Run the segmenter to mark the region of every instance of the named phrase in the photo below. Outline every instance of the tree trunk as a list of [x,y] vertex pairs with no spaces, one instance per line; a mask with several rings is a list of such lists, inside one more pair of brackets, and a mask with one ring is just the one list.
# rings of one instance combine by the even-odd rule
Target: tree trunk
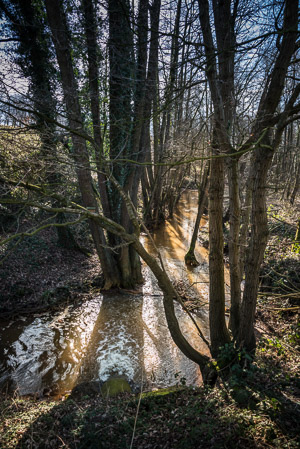
[[[83,203],[84,207],[93,207],[97,210],[97,203],[92,186],[89,158],[84,138],[80,136],[80,132],[83,128],[83,124],[81,114],[78,96],[77,85],[73,70],[69,40],[66,19],[62,10],[59,0],[46,0],[46,7],[49,24],[52,32],[58,64],[60,69],[62,84],[70,128],[74,131],[72,135],[72,141],[76,166],[76,170]],[[120,279],[117,267],[113,260],[103,247],[106,243],[104,234],[102,229],[97,226],[94,221],[89,220],[92,237],[100,260],[105,280],[105,289],[120,284]]]
[[198,197],[198,210],[191,241],[189,249],[185,257],[185,263],[188,265],[195,266],[199,265],[199,264],[194,253],[201,219],[204,212],[205,205],[207,201],[208,197],[208,191],[209,169],[209,164],[207,164],[204,170],[202,182],[199,188]]
[[[255,349],[254,321],[259,281],[259,272],[267,242],[268,234],[266,203],[266,185],[268,173],[275,150],[279,143],[284,127],[283,123],[279,123],[271,146],[271,132],[266,133],[261,140],[260,147],[256,147],[252,169],[252,201],[251,234],[250,244],[246,262],[245,279],[245,287],[241,307],[241,314],[238,343],[250,351]],[[297,37],[298,11],[298,2],[294,0],[286,0],[285,4],[282,43],[271,74],[269,83],[259,105],[256,121],[253,128],[253,135],[257,138],[264,133],[266,129],[270,128],[270,120],[275,113],[281,98],[287,71],[293,54],[295,50],[295,44]],[[295,89],[286,107],[293,106],[299,93]],[[283,117],[289,112],[284,110]]]
[[268,239],[268,230],[266,200],[266,187],[268,172],[272,161],[273,151],[259,148],[255,152],[255,157],[252,169],[252,175],[253,179],[252,184],[252,204],[251,227],[251,235],[247,258],[246,258],[245,281],[245,285],[241,307],[238,343],[250,351],[255,348],[254,322],[259,282],[259,275],[260,269]]
[[182,333],[179,326],[175,312],[174,305],[174,301],[178,296],[178,295],[165,271],[160,268],[155,258],[148,254],[144,248],[138,240],[135,240],[134,245],[139,254],[147,264],[153,272],[164,295],[164,308],[169,330],[175,343],[182,352],[191,360],[199,365],[202,375],[204,384],[213,386],[215,383],[217,378],[217,374],[213,366],[209,357],[202,354],[195,350],[186,339]]
[[[109,42],[110,76],[109,84],[110,94],[110,159],[132,159],[140,162],[144,161],[145,154],[139,151],[141,134],[144,121],[145,83],[147,56],[147,22],[148,0],[139,0],[139,12],[137,34],[138,32],[138,50],[136,72],[134,61],[133,36],[130,26],[130,6],[128,0],[109,0],[108,4],[109,22]],[[122,280],[121,285],[126,288],[131,288],[142,282],[141,267],[139,259],[132,248],[126,246],[117,251],[117,258]],[[117,182],[130,197],[134,207],[137,203],[137,193],[142,171],[140,167],[124,163],[112,165],[112,172]],[[127,232],[132,232],[133,228],[130,221],[126,205],[120,196],[120,192],[112,182],[110,188],[110,194],[112,217],[125,228]],[[119,240],[115,237],[110,239],[111,245],[119,245]],[[131,107],[134,100],[134,108]]]
[[224,246],[222,225],[223,209],[224,177],[224,160],[221,158],[214,158],[211,160],[209,190],[209,272],[210,286],[209,290],[210,294],[209,313],[210,332],[211,344],[211,350],[213,357],[217,356],[219,351],[219,347],[230,341],[230,338],[225,319],[225,296],[223,252]]
[[84,20],[86,43],[87,47],[88,65],[89,93],[90,97],[92,119],[95,145],[95,149],[98,184],[102,206],[105,216],[111,217],[111,214],[107,190],[107,180],[104,174],[103,160],[103,141],[101,132],[100,115],[100,111],[99,72],[99,54],[100,50],[97,43],[97,33],[95,12],[93,2],[92,0],[82,0],[83,11],[84,15]]
[[300,186],[300,162],[298,162],[298,165],[296,173],[296,179],[292,193],[290,197],[290,204],[292,204],[293,206],[296,197],[298,193]]
[[[47,162],[49,156],[54,158],[57,153],[55,130],[55,126],[50,120],[56,120],[56,101],[54,95],[52,84],[55,74],[55,70],[51,60],[52,56],[49,47],[49,36],[45,29],[39,12],[31,0],[13,0],[11,3],[15,6],[15,12],[13,13],[1,2],[1,6],[12,30],[17,34],[19,43],[18,50],[19,57],[17,62],[25,77],[29,79],[30,89],[33,98],[34,108],[37,114],[35,126],[41,140],[41,153]],[[79,249],[79,245],[76,242],[70,228],[60,226],[56,228],[59,245],[68,249]],[[53,191],[61,181],[61,175],[57,170],[57,166],[46,164],[46,178],[49,188]],[[55,200],[52,205],[57,207],[57,201]],[[64,221],[61,215],[59,223]],[[44,116],[49,120],[47,124]]]
[[238,169],[238,159],[233,157],[227,161],[228,169],[229,199],[229,222],[230,226],[229,237],[229,254],[230,276],[231,308],[230,306],[230,319],[229,326],[235,339],[237,335],[239,327],[239,318],[241,295],[241,281],[240,258],[240,241],[239,237],[240,229],[240,201],[239,192]]

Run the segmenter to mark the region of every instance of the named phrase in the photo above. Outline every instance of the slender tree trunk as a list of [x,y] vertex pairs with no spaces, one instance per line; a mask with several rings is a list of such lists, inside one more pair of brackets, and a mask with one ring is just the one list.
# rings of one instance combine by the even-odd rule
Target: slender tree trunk
[[164,295],[164,308],[169,329],[172,337],[175,343],[182,352],[190,359],[199,365],[202,375],[204,384],[209,385],[214,385],[218,375],[211,364],[211,359],[195,350],[181,332],[174,308],[174,300],[179,297],[165,271],[161,269],[154,257],[148,254],[144,248],[138,240],[135,240],[134,245],[139,254],[147,264],[153,272]]
[[241,281],[240,258],[240,202],[239,191],[238,168],[238,159],[233,157],[227,161],[228,171],[229,197],[229,222],[230,226],[229,237],[229,254],[230,276],[231,308],[230,306],[230,321],[229,325],[235,339],[237,335],[239,327],[239,318],[241,295]]
[[[240,346],[244,346],[248,350],[255,350],[254,322],[259,281],[259,272],[267,242],[268,234],[266,203],[266,186],[268,173],[274,153],[280,141],[284,127],[281,123],[285,122],[283,117],[283,122],[279,123],[271,146],[271,131],[266,132],[260,144],[255,150],[252,171],[253,180],[252,185],[252,201],[251,234],[250,244],[246,262],[245,279],[245,287],[241,307],[241,315],[238,342]],[[281,97],[289,64],[295,49],[295,44],[297,37],[298,11],[298,2],[294,0],[286,0],[284,9],[283,36],[278,55],[276,59],[267,89],[260,102],[256,121],[253,128],[253,133],[257,138],[270,126],[269,122],[276,111]],[[282,116],[287,117],[289,107],[293,106],[298,96],[298,91],[295,89]]]
[[242,204],[241,219],[240,242],[240,279],[242,280],[244,275],[245,267],[246,252],[248,237],[250,219],[252,199],[252,178],[251,172],[247,180],[246,187],[245,196],[244,200]]
[[185,257],[185,263],[188,265],[195,266],[199,265],[194,253],[201,219],[204,212],[205,205],[207,201],[208,197],[208,191],[209,169],[209,165],[208,163],[204,170],[202,182],[198,192],[198,210],[193,232],[189,249]]
[[93,2],[93,0],[82,0],[83,11],[88,60],[88,68],[89,90],[93,125],[94,139],[96,145],[95,149],[98,184],[102,206],[104,213],[107,217],[111,217],[111,213],[110,208],[107,190],[107,180],[104,174],[105,169],[104,169],[102,161],[103,157],[103,141],[101,132],[100,115],[99,71],[99,53],[100,51],[97,42],[97,33],[95,12]]
[[290,204],[292,204],[293,206],[296,197],[300,188],[300,162],[298,162],[298,165],[296,173],[296,179],[292,193],[290,197]]
[[224,177],[224,160],[221,158],[213,158],[211,161],[210,172],[209,195],[209,264],[210,268],[209,272],[210,286],[209,290],[210,294],[209,313],[211,348],[212,355],[216,357],[219,351],[219,347],[230,341],[230,338],[225,319],[225,295],[223,251],[224,247],[222,221],[223,213]]

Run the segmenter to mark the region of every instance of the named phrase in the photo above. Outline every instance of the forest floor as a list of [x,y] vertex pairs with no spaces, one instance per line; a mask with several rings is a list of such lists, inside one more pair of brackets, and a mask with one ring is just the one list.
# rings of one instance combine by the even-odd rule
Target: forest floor
[[[140,396],[127,393],[109,398],[102,394],[78,397],[66,396],[57,402],[50,399],[18,398],[3,394],[0,398],[0,448],[87,448],[136,448],[141,449],[170,448],[300,448],[300,326],[299,322],[300,300],[300,279],[299,264],[300,250],[292,246],[299,217],[299,208],[275,200],[268,206],[270,237],[261,274],[261,281],[256,320],[258,344],[255,359],[248,369],[237,360],[231,366],[229,380],[222,379],[215,389],[186,387],[184,378],[178,380],[178,388],[146,393]],[[55,232],[47,232],[23,241],[6,259],[0,271],[0,316],[6,317],[38,309],[57,308],[69,301],[81,301],[95,294],[102,285],[95,254],[89,257],[57,247]],[[181,289],[182,296],[189,304],[190,309],[197,311],[197,300],[188,296],[183,285]],[[230,356],[231,347],[224,349],[224,357]]]

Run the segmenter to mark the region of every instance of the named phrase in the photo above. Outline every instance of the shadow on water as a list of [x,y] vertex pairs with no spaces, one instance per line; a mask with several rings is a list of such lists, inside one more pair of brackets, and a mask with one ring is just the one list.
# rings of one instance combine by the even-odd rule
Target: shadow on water
[[[116,374],[124,376],[135,385],[144,384],[153,387],[162,387],[174,384],[176,372],[186,378],[188,384],[199,384],[201,379],[198,367],[181,353],[173,342],[168,329],[164,314],[162,296],[155,279],[148,268],[143,267],[145,282],[141,291],[136,294],[106,293],[78,305],[70,305],[61,313],[45,313],[21,320],[3,323],[0,333],[0,385],[8,384],[11,389],[16,389],[20,395],[42,393],[46,390],[51,394],[62,393],[71,389],[80,382],[95,380],[105,381],[109,377]],[[197,192],[187,191],[183,195],[174,214],[174,218],[165,223],[153,236],[154,242],[161,251],[168,270],[174,279],[184,279],[193,284],[193,288],[202,299],[206,299],[208,294],[207,252],[196,253],[202,265],[191,270],[186,269],[184,261],[197,210]],[[189,317],[176,304],[176,311],[180,326],[187,339],[199,350],[205,351],[197,332]],[[208,338],[207,307],[197,321],[204,333]],[[155,254],[150,242],[144,237],[144,243],[149,251]]]
[[81,367],[78,382],[85,382],[97,379],[105,381],[110,377],[115,375],[122,376],[136,384],[141,380],[144,369],[143,350],[144,347],[142,321],[143,299],[142,295],[135,296],[135,295],[105,293],[103,296],[100,310],[91,335],[88,347],[81,362]]

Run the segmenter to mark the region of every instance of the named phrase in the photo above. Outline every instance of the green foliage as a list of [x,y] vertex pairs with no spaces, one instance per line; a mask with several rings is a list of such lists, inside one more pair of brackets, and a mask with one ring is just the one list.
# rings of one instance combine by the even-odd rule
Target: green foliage
[[230,393],[239,405],[244,406],[251,406],[253,402],[252,394],[248,391],[247,384],[253,377],[257,369],[253,362],[253,357],[244,349],[239,349],[232,343],[228,343],[221,347],[215,366],[217,370],[227,386]]
[[[33,401],[16,399],[0,401],[0,445],[8,449],[31,446],[55,449],[62,447],[62,440],[67,448],[102,449],[129,449],[136,415],[137,422],[133,448],[163,447],[177,449],[256,447],[265,447],[267,442],[277,449],[297,447],[296,438],[296,428],[289,434],[283,426],[277,423],[285,412],[280,401],[274,394],[263,397],[255,410],[240,407],[242,398],[247,390],[241,388],[235,391],[234,401],[229,397],[224,397],[220,389],[186,388],[176,389],[165,389],[143,394],[140,403],[140,407],[137,415],[138,397],[129,394],[107,399],[102,394],[76,400],[70,399],[60,402]],[[295,421],[298,415],[295,409]]]
[[291,326],[291,332],[287,334],[285,338],[287,339],[290,344],[300,349],[300,323],[298,322]]
[[261,352],[264,352],[270,349],[275,349],[277,354],[278,355],[282,355],[285,353],[285,349],[278,337],[273,337],[271,338],[261,338],[259,344],[259,350],[260,348]]

